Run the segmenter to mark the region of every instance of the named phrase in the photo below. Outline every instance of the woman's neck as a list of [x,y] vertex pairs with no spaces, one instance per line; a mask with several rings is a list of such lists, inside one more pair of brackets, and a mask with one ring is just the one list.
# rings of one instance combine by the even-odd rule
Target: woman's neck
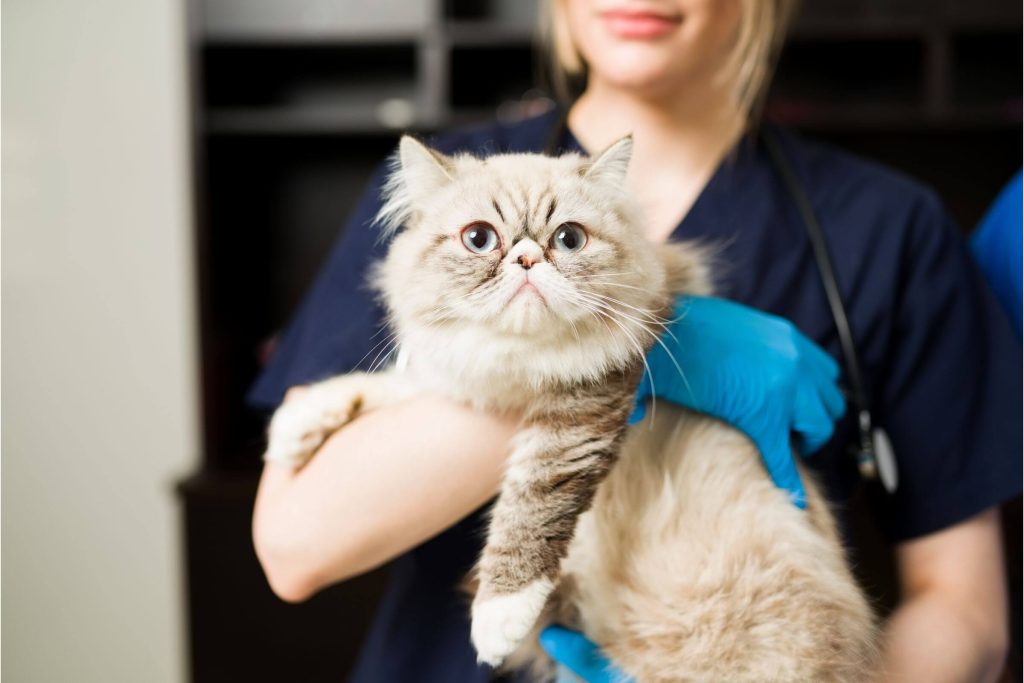
[[599,151],[624,135],[633,133],[636,150],[649,153],[659,151],[670,153],[675,157],[682,151],[686,165],[703,166],[709,163],[716,164],[735,143],[743,131],[745,123],[743,112],[734,104],[727,88],[687,88],[685,97],[646,97],[604,81],[591,78],[586,90],[574,104],[569,113],[569,124],[580,142],[591,152]]
[[688,92],[685,98],[645,98],[592,78],[586,90],[570,109],[568,121],[574,135],[588,152],[596,153],[628,133],[634,135],[634,152],[629,175],[629,183],[649,217],[649,238],[663,242],[685,215],[725,156],[735,145],[745,128],[745,116],[732,102],[728,92],[722,90],[700,93]]

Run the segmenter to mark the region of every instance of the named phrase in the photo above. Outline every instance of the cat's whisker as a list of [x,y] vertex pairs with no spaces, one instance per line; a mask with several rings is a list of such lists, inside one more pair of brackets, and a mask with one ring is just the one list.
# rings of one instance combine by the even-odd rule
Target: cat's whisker
[[433,314],[426,319],[426,322],[430,324],[438,324],[458,317],[458,313],[454,308],[447,306],[443,307],[438,307],[434,309]]
[[[355,363],[354,367],[360,366],[370,355],[379,349],[383,344],[386,349],[386,346],[389,342],[394,341],[398,334],[398,331],[390,331],[385,338],[379,341],[364,354],[364,356]],[[389,330],[385,326],[381,331]]]
[[[585,293],[591,296],[598,297],[602,299],[630,309],[650,320],[654,324],[665,327],[675,321],[664,317],[657,311],[630,304],[608,294],[604,294],[600,292],[590,291]],[[629,286],[630,289],[635,289],[639,291],[644,291],[642,288]],[[618,286],[611,283],[606,283],[612,286]]]
[[601,298],[605,300],[613,302],[649,316],[653,319],[664,320],[655,309],[644,308],[625,302],[620,299],[609,294],[605,294],[600,292],[581,290],[582,294]]
[[585,284],[592,285],[599,285],[603,287],[615,287],[644,292],[648,292],[649,290],[635,285],[631,285],[610,280],[609,281],[588,279]]
[[598,304],[624,318],[632,322],[645,328],[649,326],[655,326],[661,328],[674,339],[674,336],[667,327],[667,323],[661,321],[661,319],[651,314],[640,313],[643,317],[638,317],[618,308],[612,304],[622,302],[610,301],[585,293],[581,293],[580,296],[585,297],[592,303]]
[[485,298],[488,290],[475,290],[452,298],[438,304],[434,307],[432,316],[428,317],[427,322],[430,324],[437,324],[448,320],[457,318],[459,314],[455,307],[455,304],[466,303],[473,304],[473,300],[477,298]]
[[[590,275],[578,276],[573,277],[572,279],[582,281],[590,285],[598,285],[604,287],[615,287],[648,293],[649,289],[635,285],[620,282],[612,277],[614,274],[599,273]],[[590,293],[598,294],[596,291]]]
[[582,346],[582,341],[579,335],[578,330],[574,322],[570,319],[567,321],[571,329],[576,340],[578,346]]
[[[452,298],[440,303],[440,305],[449,308],[451,308],[453,304],[462,303],[474,298],[481,296],[481,290],[474,290]],[[486,290],[482,290],[485,295]]]
[[600,315],[609,320],[618,326],[625,336],[637,350],[646,372],[645,373],[649,381],[651,393],[651,420],[649,424],[649,429],[653,427],[656,416],[657,396],[655,388],[653,373],[646,359],[646,355],[642,347],[631,332],[618,320],[606,312],[598,308],[591,308],[584,304],[584,308]]
[[[644,309],[640,309],[614,298],[591,292],[585,292],[581,294],[593,297],[598,297],[609,304],[613,303],[625,306],[642,314],[648,323],[663,328],[664,333],[668,335],[672,340],[678,343],[678,339],[672,331],[669,326],[672,322],[661,317]],[[623,312],[617,311],[625,317],[631,317]],[[633,321],[639,323],[634,316]]]
[[595,274],[574,275],[571,279],[589,282],[611,282],[631,286],[638,286],[636,285],[628,285],[628,283],[621,282],[621,276],[626,275],[633,275],[637,273],[593,273]]
[[638,270],[632,270],[628,271],[608,272],[591,273],[590,274],[575,276],[579,279],[603,277],[609,277],[625,275],[641,275],[642,273]]
[[391,333],[391,329],[387,324],[383,325],[371,336],[370,341],[376,338],[383,333],[387,332]]
[[630,314],[615,307],[608,302],[587,293],[575,292],[576,303],[585,302],[617,315],[645,329],[645,332],[648,325],[656,325],[655,321],[646,321]]
[[[692,393],[691,387],[680,364],[669,347],[661,337],[644,328],[652,337],[655,343],[661,346],[676,369],[677,373],[684,383],[688,392]],[[666,334],[667,332],[678,345],[679,341],[671,331],[666,329]]]
[[648,328],[657,328],[663,332],[666,331],[666,324],[654,319],[644,317],[643,314],[634,314],[617,307],[611,302],[604,301],[599,299],[590,299],[591,303],[599,304],[604,308],[635,324]]
[[400,347],[400,343],[395,343],[387,353],[381,360],[376,369],[371,370],[375,371],[381,368],[386,367],[391,360],[394,355],[399,351]]
[[596,292],[585,292],[587,295],[596,296],[608,301],[619,304],[638,312],[648,315],[653,319],[660,321],[666,321],[655,310],[638,307],[627,303],[613,296]]
[[[659,344],[665,352],[676,369],[679,376],[682,380],[688,392],[692,393],[692,389],[681,366],[671,350],[665,342],[656,334],[643,325],[643,322],[611,307],[607,304],[600,301],[590,300],[589,303],[608,311],[612,311],[618,314],[640,326],[642,330],[650,334],[655,343]],[[579,293],[582,301],[586,293]],[[673,334],[672,337],[678,344],[678,341]],[[620,324],[624,332],[627,330]],[[619,321],[612,318],[617,324]]]
[[[624,324],[613,315],[613,313],[622,315],[621,311],[617,311],[598,301],[590,301],[580,298],[575,302],[586,310],[616,324],[641,355],[646,366],[645,352],[644,354],[643,347],[636,338],[635,334],[628,329]],[[656,335],[645,327],[642,322],[629,318],[630,321],[637,325],[640,331],[650,334],[652,338],[657,339]]]
[[[572,302],[576,293],[574,289],[570,287],[563,281],[556,280],[547,284],[547,288],[557,295]],[[578,345],[582,345],[582,340],[579,334],[576,324],[570,318],[565,319],[570,328]]]
[[399,346],[399,342],[396,336],[390,340],[388,345],[384,346],[378,353],[371,364],[368,372],[372,373],[375,372],[381,368]]
[[374,372],[381,367],[383,363],[379,362],[383,354],[384,362],[392,354],[399,344],[399,332],[396,330],[390,333],[382,340],[375,345],[357,364],[358,367],[375,349],[377,353],[369,367],[368,372]]

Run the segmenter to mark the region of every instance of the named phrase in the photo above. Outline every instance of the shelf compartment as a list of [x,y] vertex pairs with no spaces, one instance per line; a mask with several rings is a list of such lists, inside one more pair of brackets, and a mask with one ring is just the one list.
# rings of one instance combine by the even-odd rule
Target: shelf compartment
[[201,20],[204,37],[213,40],[324,40],[328,39],[345,40],[353,39],[366,40],[368,36],[393,40],[404,38],[413,39],[430,26],[435,4],[429,0],[204,0],[201,4]]
[[[218,415],[208,423],[207,448],[221,459],[217,464],[226,468],[256,466],[258,459],[250,456],[263,443],[263,421],[244,406],[242,399],[259,372],[272,338],[287,323],[345,226],[350,213],[363,192],[372,170],[397,147],[397,135],[366,137],[268,138],[255,145],[249,137],[206,137],[205,142],[205,201],[203,247],[208,265],[201,295],[206,303],[204,354],[208,372],[206,390]],[[223,460],[237,455],[238,462]]]
[[505,102],[518,101],[527,93],[533,90],[539,68],[529,45],[521,46],[501,46],[490,48],[457,47],[452,50],[450,68],[451,97],[450,106],[453,110],[467,109],[496,108]]
[[229,107],[292,107],[336,105],[356,101],[379,100],[401,95],[412,97],[416,92],[417,61],[415,45],[394,45],[390,46],[307,46],[299,47],[209,46],[203,52],[204,79],[203,86],[203,105],[208,108]]
[[535,36],[534,26],[522,25],[511,25],[490,20],[455,20],[445,23],[445,34],[453,47],[479,47],[483,48],[504,47],[520,47],[530,45]]
[[992,106],[1019,111],[1021,106],[1021,83],[1023,78],[1021,58],[1022,41],[1020,31],[1003,33],[985,32],[956,34],[952,40],[952,100],[958,106]]
[[795,40],[786,47],[781,57],[771,92],[772,98],[794,102],[806,102],[811,106],[827,108],[837,106],[859,108],[884,107],[888,108],[921,105],[924,100],[924,84],[925,44],[917,39],[896,38],[889,40],[881,39]]
[[204,52],[204,123],[206,132],[238,133],[370,132],[411,127],[431,117],[423,111],[417,80],[417,50],[412,44],[391,46],[297,47],[209,46]]
[[480,22],[515,30],[524,30],[528,32],[537,25],[538,9],[541,3],[518,0],[445,0],[444,15],[447,20]]
[[426,127],[426,120],[418,117],[414,105],[406,99],[372,103],[349,103],[345,107],[295,108],[221,108],[207,111],[204,121],[204,133],[212,135],[384,135],[411,129],[419,130]]

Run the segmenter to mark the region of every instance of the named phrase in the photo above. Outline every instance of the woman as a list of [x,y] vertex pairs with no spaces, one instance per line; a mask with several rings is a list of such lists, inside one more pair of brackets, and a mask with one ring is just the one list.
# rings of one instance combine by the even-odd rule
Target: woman
[[[877,513],[899,554],[904,601],[888,623],[887,657],[890,675],[908,680],[989,680],[998,672],[1005,646],[1005,602],[995,505],[1020,491],[1020,357],[1013,335],[976,274],[954,228],[933,193],[895,174],[771,127],[812,202],[829,240],[875,410],[893,440],[902,483]],[[703,238],[721,245],[720,294],[786,319],[839,359],[835,328],[799,215],[773,164],[755,137],[745,135],[792,4],[783,0],[568,0],[551,5],[554,46],[563,69],[585,72],[585,88],[568,110],[568,126],[555,142],[557,148],[596,151],[629,131],[636,142],[629,183],[646,209],[651,239]],[[392,580],[353,680],[484,681],[492,674],[477,664],[469,641],[466,604],[453,589],[480,549],[480,507],[495,494],[513,423],[426,397],[362,417],[332,437],[300,473],[266,468],[253,518],[256,547],[273,589],[286,600],[302,600],[319,589],[396,558]],[[379,172],[251,398],[254,404],[271,409],[288,389],[356,366],[371,347],[381,313],[363,286],[367,262],[383,252],[367,222],[379,207]],[[806,435],[801,412],[784,411],[780,422],[757,425],[761,412],[742,405],[798,405],[805,399],[799,363],[780,389],[744,385],[743,366],[751,354],[771,353],[773,344],[752,333],[765,318],[754,310],[708,299],[706,321],[724,339],[740,339],[740,353],[697,363],[743,387],[750,396],[711,396],[695,407],[720,415],[754,436],[774,473],[765,433],[784,443],[790,428]],[[432,142],[443,152],[543,151],[560,115],[554,112],[507,127],[492,126],[448,135]],[[848,414],[832,439],[812,460],[834,500],[843,501],[857,479],[844,448],[856,429]]]

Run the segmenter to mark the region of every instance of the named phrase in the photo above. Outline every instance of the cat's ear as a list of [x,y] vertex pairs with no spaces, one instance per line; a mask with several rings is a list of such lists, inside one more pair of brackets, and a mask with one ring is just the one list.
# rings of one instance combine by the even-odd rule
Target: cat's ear
[[400,171],[404,177],[403,180],[416,192],[432,192],[452,180],[454,171],[451,160],[439,152],[426,146],[411,136],[405,134],[401,139],[399,146],[399,155]]
[[585,178],[598,182],[621,187],[625,182],[633,149],[633,140],[632,135],[627,135],[609,146],[591,162],[583,167],[582,173]]
[[426,146],[411,136],[406,135],[401,138],[398,151],[392,156],[390,173],[383,187],[383,205],[374,222],[382,228],[383,236],[387,237],[408,223],[414,214],[414,207],[453,179],[454,165],[452,159]]

